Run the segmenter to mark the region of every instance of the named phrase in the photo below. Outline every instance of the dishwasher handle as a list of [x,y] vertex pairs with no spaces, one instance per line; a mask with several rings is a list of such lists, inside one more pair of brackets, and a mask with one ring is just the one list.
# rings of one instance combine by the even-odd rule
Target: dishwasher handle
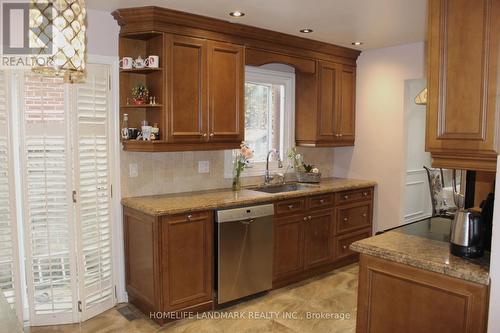
[[251,223],[255,222],[255,219],[246,219],[248,220],[243,220],[239,222],[246,225],[252,224]]

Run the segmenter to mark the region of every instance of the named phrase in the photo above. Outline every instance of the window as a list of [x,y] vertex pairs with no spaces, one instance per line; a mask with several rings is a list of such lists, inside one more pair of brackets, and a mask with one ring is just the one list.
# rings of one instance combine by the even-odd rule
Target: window
[[[245,84],[245,142],[254,152],[252,163],[244,172],[242,176],[256,176],[264,174],[266,159],[269,150],[274,149],[279,150],[281,159],[285,160],[289,149],[294,146],[294,101],[295,79],[294,73],[278,71],[247,66]],[[225,173],[227,178],[232,177],[232,151],[227,151],[225,161]],[[277,169],[277,162],[270,163],[270,169]]]

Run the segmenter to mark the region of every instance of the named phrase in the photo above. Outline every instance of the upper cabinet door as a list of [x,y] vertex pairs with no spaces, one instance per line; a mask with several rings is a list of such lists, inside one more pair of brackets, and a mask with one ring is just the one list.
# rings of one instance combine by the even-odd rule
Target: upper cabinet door
[[356,79],[356,69],[349,66],[342,66],[342,68],[339,72],[340,80],[339,78],[340,86],[340,105],[336,119],[337,131],[340,141],[347,142],[352,142],[354,145],[355,133],[355,101]]
[[207,138],[207,106],[208,102],[207,89],[208,76],[207,57],[207,40],[180,36],[173,36],[170,44],[169,42],[170,50],[167,52],[169,65],[167,71],[168,84],[170,97],[169,114],[169,141],[176,142],[204,142]]
[[336,139],[338,137],[336,121],[336,117],[339,107],[339,84],[338,80],[339,76],[339,66],[333,63],[319,62],[319,112],[317,122],[317,135],[319,140],[331,141]]
[[244,137],[244,68],[245,64],[244,57],[244,47],[236,44],[209,41],[209,111],[208,115],[209,129],[209,140],[216,142],[241,142]]
[[433,153],[433,165],[441,167],[484,170],[495,169],[498,146],[498,114],[500,109],[497,105],[499,76],[498,65],[500,30],[500,1],[492,0],[429,0],[428,73],[428,109],[426,150]]

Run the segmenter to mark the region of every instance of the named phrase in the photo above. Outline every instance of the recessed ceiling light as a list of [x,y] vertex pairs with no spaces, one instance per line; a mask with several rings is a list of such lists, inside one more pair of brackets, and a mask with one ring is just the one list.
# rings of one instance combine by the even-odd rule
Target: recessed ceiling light
[[244,13],[240,11],[232,11],[234,12],[230,12],[229,15],[233,17],[240,17],[245,16],[245,13]]
[[306,28],[305,29],[301,29],[300,32],[303,33],[312,33],[313,31],[312,29]]
[[350,43],[355,46],[359,46],[363,45],[363,42],[358,41]]

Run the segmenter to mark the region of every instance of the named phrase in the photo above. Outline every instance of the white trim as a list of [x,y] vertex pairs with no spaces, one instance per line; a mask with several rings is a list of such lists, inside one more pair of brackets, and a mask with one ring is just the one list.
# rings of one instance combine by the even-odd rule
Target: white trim
[[115,139],[119,137],[118,129],[120,120],[119,117],[119,58],[116,56],[110,56],[88,55],[88,63],[101,64],[105,64],[110,65],[111,84],[110,97],[111,98],[110,105],[109,133],[110,139],[110,156],[112,168],[111,184],[113,189],[112,206],[113,223],[112,228],[113,250],[113,267],[114,281],[117,293],[116,300],[118,303],[127,302],[128,298],[125,287],[124,243],[123,236],[123,231],[121,197],[120,170],[120,162],[121,144],[119,140]]
[[[285,168],[279,169],[276,162],[270,163],[270,170],[273,172],[279,172],[284,173],[286,169],[287,155],[287,151],[295,145],[295,73],[277,71],[250,66],[245,66],[245,82],[262,82],[281,85],[285,86],[285,97],[283,103],[284,116],[280,120],[280,127],[283,129],[280,134],[280,145],[285,148],[280,151],[280,157],[284,162]],[[265,169],[265,163],[254,163],[242,173],[241,177],[263,176]],[[233,178],[233,151],[227,150],[224,155],[224,178]]]

